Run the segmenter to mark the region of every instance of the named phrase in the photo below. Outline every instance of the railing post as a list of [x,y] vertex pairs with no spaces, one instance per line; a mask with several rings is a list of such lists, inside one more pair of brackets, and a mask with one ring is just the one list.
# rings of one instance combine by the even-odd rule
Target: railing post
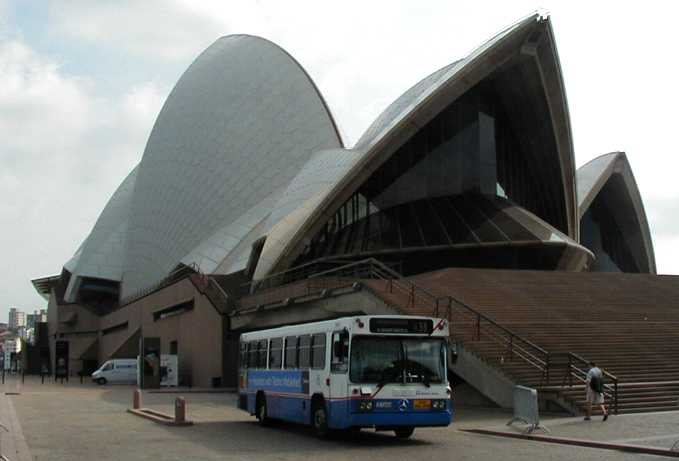
[[415,306],[415,302],[414,297],[415,297],[414,290],[414,284],[411,283],[410,296],[410,301],[411,307],[413,307]]
[[614,382],[614,390],[615,394],[614,401],[614,407],[615,413],[617,416],[618,412],[618,382],[617,378]]
[[476,336],[475,340],[480,340],[480,326],[481,318],[480,314],[477,313],[476,330],[475,334]]
[[551,361],[549,353],[547,353],[546,356],[546,365],[545,363],[546,371],[546,385],[549,385],[550,383],[550,375]]
[[511,361],[513,358],[513,335],[510,335],[509,350],[509,360]]
[[572,377],[573,373],[572,366],[572,357],[570,353],[568,355],[568,375],[569,387],[572,387],[573,383],[572,382]]

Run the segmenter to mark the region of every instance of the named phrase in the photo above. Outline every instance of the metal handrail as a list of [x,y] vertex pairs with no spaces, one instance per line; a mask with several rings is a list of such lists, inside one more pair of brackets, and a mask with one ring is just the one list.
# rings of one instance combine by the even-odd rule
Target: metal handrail
[[370,275],[390,281],[388,287],[390,292],[396,288],[408,295],[408,302],[412,307],[423,304],[433,307],[434,316],[439,317],[441,313],[441,300],[447,301],[448,315],[448,320],[451,321],[453,305],[464,310],[466,314],[474,316],[476,320],[475,331],[476,340],[480,339],[482,321],[489,326],[492,332],[485,332],[492,334],[491,338],[502,345],[508,347],[510,360],[515,354],[526,362],[542,371],[544,377],[549,382],[549,353],[535,344],[500,325],[492,319],[481,313],[465,303],[451,296],[436,297],[425,289],[402,277],[402,275],[391,269],[381,262],[373,258],[369,258],[337,268],[330,269],[313,275],[308,278],[321,277],[327,277],[331,275],[342,274],[354,268],[366,267]]
[[[386,287],[389,292],[397,290],[405,294],[411,307],[421,306],[425,308],[432,307],[434,317],[441,317],[443,308],[447,310],[446,316],[452,327],[453,308],[470,318],[474,323],[474,340],[480,340],[482,331],[491,340],[507,349],[510,361],[515,355],[542,373],[542,385],[550,385],[552,369],[556,368],[556,356],[561,355],[551,353],[509,329],[460,300],[451,296],[437,297],[425,289],[417,285],[375,258],[369,258],[361,261],[349,262],[338,260],[321,262],[324,264],[342,264],[342,265],[318,272],[317,268],[322,263],[310,263],[275,274],[260,281],[260,288],[268,286],[271,280],[286,278],[286,282],[292,282],[304,279],[319,279],[333,277],[345,277],[350,275],[356,278],[379,279],[388,282]],[[573,365],[574,362],[589,363],[585,359],[568,351],[569,365],[562,386],[567,379],[571,384],[573,378],[584,381],[585,372]],[[605,376],[612,381],[613,385],[605,384],[607,394],[613,401],[616,415],[618,411],[618,378],[602,369]]]
[[[488,330],[495,330],[492,334],[495,340],[508,347],[511,359],[515,354],[543,372],[548,379],[548,370],[549,356],[548,352],[524,338],[509,330],[465,303],[451,296],[437,297],[418,285],[406,279],[399,273],[375,258],[368,258],[360,261],[352,262],[318,272],[313,270],[318,266],[314,263],[310,263],[278,273],[257,282],[260,289],[269,285],[271,280],[284,279],[288,282],[297,281],[303,279],[315,279],[350,275],[361,278],[377,278],[388,282],[387,288],[389,292],[397,290],[405,294],[411,307],[420,306],[433,309],[434,315],[439,317],[442,299],[447,301],[448,315],[450,321],[453,306],[460,308],[476,318],[476,339],[480,339],[481,329]],[[327,262],[337,264],[345,261]]]
[[[589,366],[590,361],[587,360],[577,354],[568,351],[566,354],[568,358],[568,370],[567,374],[564,378],[563,384],[565,383],[565,379],[568,378],[569,386],[573,386],[572,378],[574,377],[581,382],[586,383],[587,372],[584,368],[580,368],[573,363],[576,362],[582,365]],[[610,380],[613,384],[604,384],[604,395],[609,397],[609,399],[613,401],[614,413],[618,415],[618,389],[619,381],[617,377],[604,369],[601,369],[603,375]]]
[[369,270],[367,275],[379,275],[383,279],[387,279],[382,272],[386,273],[387,276],[398,279],[402,279],[404,277],[383,263],[373,258],[369,258],[341,266],[337,268],[333,268],[312,274],[308,278],[328,277],[326,276],[338,273],[343,273],[350,269],[368,266]]

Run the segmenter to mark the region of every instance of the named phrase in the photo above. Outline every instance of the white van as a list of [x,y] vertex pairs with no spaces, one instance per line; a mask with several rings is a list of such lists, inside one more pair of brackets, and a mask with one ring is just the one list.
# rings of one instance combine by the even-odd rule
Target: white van
[[97,370],[91,375],[93,381],[101,385],[108,383],[131,384],[136,384],[137,380],[137,359],[113,359],[107,361]]

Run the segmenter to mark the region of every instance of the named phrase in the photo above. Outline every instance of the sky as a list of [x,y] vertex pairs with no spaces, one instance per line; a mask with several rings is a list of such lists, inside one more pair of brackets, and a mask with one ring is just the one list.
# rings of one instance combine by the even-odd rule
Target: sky
[[114,190],[139,161],[156,117],[172,87],[197,55],[221,36],[237,33],[258,35],[274,41],[292,54],[311,75],[330,107],[347,146],[351,146],[387,105],[424,76],[462,57],[503,28],[541,7],[551,15],[567,93],[578,167],[603,153],[626,151],[643,198],[652,233],[659,273],[679,274],[679,189],[675,185],[678,169],[676,108],[679,104],[676,18],[679,7],[670,2],[588,2],[586,9],[573,1],[483,1],[465,2],[418,0],[320,2],[316,1],[132,0],[0,0],[0,256],[0,322],[5,321],[10,306],[29,311],[46,307],[46,301],[35,292],[29,280],[58,273],[89,232]]

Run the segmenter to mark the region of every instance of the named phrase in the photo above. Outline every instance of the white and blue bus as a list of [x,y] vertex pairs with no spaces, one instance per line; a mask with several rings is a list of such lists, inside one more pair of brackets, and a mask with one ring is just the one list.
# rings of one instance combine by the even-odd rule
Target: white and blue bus
[[378,430],[393,430],[398,437],[409,437],[416,427],[445,426],[450,424],[452,415],[451,390],[447,380],[448,324],[446,319],[409,316],[355,316],[245,333],[240,338],[239,407],[256,416],[261,424],[276,419],[312,425],[315,432],[323,438],[331,429],[347,429],[374,428]]

